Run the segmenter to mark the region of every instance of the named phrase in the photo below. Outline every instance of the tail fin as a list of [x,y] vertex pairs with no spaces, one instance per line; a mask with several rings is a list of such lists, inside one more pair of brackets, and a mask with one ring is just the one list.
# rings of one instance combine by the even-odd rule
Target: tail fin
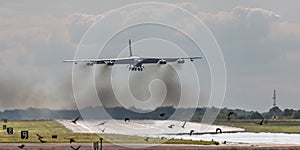
[[130,57],[133,56],[131,46],[131,40],[129,40],[129,45]]

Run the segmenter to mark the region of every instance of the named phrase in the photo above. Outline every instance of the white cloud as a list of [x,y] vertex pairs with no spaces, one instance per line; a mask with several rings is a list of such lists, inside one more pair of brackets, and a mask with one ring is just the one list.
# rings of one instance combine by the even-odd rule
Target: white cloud
[[274,39],[286,39],[284,38],[294,39],[292,38],[300,39],[300,22],[293,22],[295,23],[287,22],[278,22],[280,23],[273,24],[271,30],[271,34],[270,32],[269,38]]
[[[39,15],[41,14],[27,16],[26,14],[20,14],[16,11],[10,10],[9,14],[4,13],[0,15],[0,19],[4,25],[0,30],[0,38],[2,47],[0,58],[0,62],[6,65],[14,64],[21,63],[17,61],[22,60],[21,64],[30,64],[37,63],[36,60],[40,57],[39,55],[43,53],[48,53],[50,48],[52,53],[56,51],[58,54],[60,50],[57,50],[55,46],[60,45],[67,45],[71,47],[73,46],[70,40],[70,35],[65,20],[56,18],[56,17],[45,15]],[[12,17],[7,17],[9,15]]]
[[253,39],[262,38],[267,35],[272,24],[279,21],[280,17],[277,13],[261,8],[249,8],[238,6],[229,11],[223,11],[213,14],[201,12],[197,13],[198,17],[204,21],[208,26],[208,27],[212,29],[214,34],[221,40],[232,40],[230,41]]
[[75,25],[89,27],[93,24],[100,19],[104,17],[104,15],[102,14],[92,14],[78,13],[74,13],[69,16],[70,18],[69,17],[70,24],[74,24]]
[[[299,103],[294,101],[298,94],[295,89],[299,88],[299,82],[298,78],[299,72],[295,68],[300,65],[299,53],[300,21],[296,22],[286,22],[280,15],[273,11],[261,8],[249,8],[238,6],[229,11],[220,11],[216,13],[210,13],[198,12],[199,18],[203,20],[213,32],[222,48],[225,60],[227,66],[228,80],[227,96],[225,101],[225,105],[245,108],[256,109],[263,111],[267,111],[271,105],[271,99],[269,99],[270,91],[274,88],[280,89],[280,94],[282,101],[280,106],[285,108],[290,107],[295,108],[299,107]],[[262,105],[258,106],[253,102],[258,102]]]

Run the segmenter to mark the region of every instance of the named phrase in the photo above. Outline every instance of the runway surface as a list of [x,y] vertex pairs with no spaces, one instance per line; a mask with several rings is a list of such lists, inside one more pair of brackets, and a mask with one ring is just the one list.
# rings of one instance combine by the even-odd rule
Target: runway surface
[[[273,133],[258,133],[240,132],[245,130],[244,129],[218,125],[213,125],[200,123],[179,121],[169,120],[131,120],[130,122],[126,122],[122,120],[95,120],[79,121],[75,124],[69,121],[65,120],[57,120],[67,128],[71,129],[73,132],[84,133],[103,133],[118,134],[138,136],[151,137],[155,138],[176,139],[182,139],[198,141],[200,140],[209,141],[213,140],[223,144],[226,141],[227,144],[258,144],[256,143],[265,144],[300,144],[300,134]],[[218,128],[222,130],[223,134],[205,134],[208,133],[215,133]],[[108,139],[112,143],[118,143],[113,139]],[[194,131],[191,137],[189,134],[191,130],[195,130]],[[103,138],[107,139],[104,135]],[[228,131],[229,133],[223,133]],[[129,143],[135,143],[134,141]],[[236,133],[231,133],[232,132],[238,132]]]
[[[195,130],[194,134],[201,133],[215,133],[217,128],[220,128],[224,132],[235,132],[244,131],[244,129],[233,127],[224,126],[218,125],[213,125],[201,123],[189,122],[169,120],[130,120],[130,122],[125,122],[122,120],[85,120],[77,121],[77,125],[67,120],[56,120],[67,128],[71,129],[73,132],[80,133],[104,133],[101,131],[105,128],[104,134],[105,133],[131,135],[142,136],[159,137],[160,135],[164,135],[189,134],[191,130]],[[98,124],[104,123],[102,126]]]
[[[103,144],[103,150],[118,149],[123,150],[128,149],[132,149],[132,147],[136,147],[136,149],[149,149],[147,150],[153,149],[160,150],[158,149],[171,150],[192,150],[196,149],[200,150],[215,149],[219,150],[224,149],[228,150],[231,149],[273,149],[277,150],[288,149],[300,149],[300,145],[294,145],[288,144],[290,145],[284,144],[286,145],[274,144],[245,144],[231,145],[233,144],[227,145],[215,145],[211,146],[199,145],[185,145],[163,144],[159,145],[147,144],[125,144],[119,145],[107,144]],[[51,150],[55,149],[60,150],[69,150],[71,149],[71,144],[65,143],[42,143],[44,144],[38,143],[26,143],[28,144],[24,144],[24,149],[29,150]],[[18,143],[0,143],[0,150],[19,150],[18,146],[22,145]],[[77,144],[72,144],[72,146],[76,148],[77,147],[81,145],[81,146],[80,150],[89,150],[93,149],[92,144],[93,143],[75,143]],[[138,148],[141,147],[143,148]]]

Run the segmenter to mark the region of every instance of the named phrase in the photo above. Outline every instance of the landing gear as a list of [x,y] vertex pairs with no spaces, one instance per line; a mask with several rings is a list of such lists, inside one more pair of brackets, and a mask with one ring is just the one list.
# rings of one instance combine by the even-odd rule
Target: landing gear
[[129,69],[131,71],[143,71],[144,67],[145,66],[137,66],[139,67],[135,66],[130,66]]

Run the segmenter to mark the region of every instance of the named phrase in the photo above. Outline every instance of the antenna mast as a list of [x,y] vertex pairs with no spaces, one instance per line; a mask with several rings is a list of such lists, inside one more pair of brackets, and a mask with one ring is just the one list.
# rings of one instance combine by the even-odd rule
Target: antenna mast
[[278,116],[277,108],[276,103],[276,91],[274,88],[273,96],[272,100],[273,98],[273,114],[272,118],[273,120],[277,120]]
[[276,90],[274,88],[273,99],[274,101],[273,106],[276,107]]

